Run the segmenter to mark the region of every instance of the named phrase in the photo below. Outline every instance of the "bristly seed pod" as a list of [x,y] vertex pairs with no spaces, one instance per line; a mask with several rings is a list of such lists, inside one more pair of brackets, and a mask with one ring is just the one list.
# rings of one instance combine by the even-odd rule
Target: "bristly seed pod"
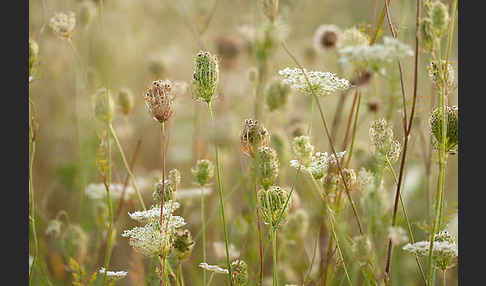
[[428,12],[430,18],[432,23],[432,25],[436,33],[437,37],[441,37],[447,29],[449,22],[449,16],[448,9],[446,5],[439,1],[433,1],[430,5]]
[[[264,189],[259,190],[257,194],[258,204],[261,211],[262,218],[265,223],[270,225],[275,229],[286,219],[290,204],[290,200],[286,207],[285,205],[289,194],[287,190],[278,186],[272,186],[266,190]],[[279,222],[280,215],[282,215],[281,221]]]
[[106,123],[111,123],[114,117],[114,103],[111,97],[111,91],[105,88],[99,88],[94,96],[94,109],[95,117],[99,120]]
[[214,166],[212,162],[204,159],[205,160],[198,160],[195,167],[191,169],[192,174],[196,177],[196,180],[201,187],[205,186],[214,175]]
[[190,232],[187,228],[183,230],[176,230],[172,246],[178,259],[181,261],[186,259],[191,255],[193,248],[195,244],[194,240],[193,240]]
[[170,119],[174,112],[174,108],[173,103],[174,103],[175,95],[172,91],[172,85],[171,81],[167,80],[157,80],[153,82],[151,86],[146,89],[144,100],[145,98],[146,107],[149,112],[153,117],[156,120],[162,123]]
[[254,151],[260,147],[267,146],[270,140],[270,135],[266,128],[262,125],[259,121],[251,119],[246,119],[242,130],[240,136],[240,149],[247,155],[254,158]]
[[288,98],[289,93],[290,95],[290,87],[279,80],[275,80],[270,84],[266,90],[266,102],[268,107],[270,111],[273,111],[283,107],[287,104]]
[[232,262],[230,266],[231,268],[233,285],[238,286],[245,286],[247,285],[249,281],[248,276],[248,269],[247,265],[243,260],[237,259]]
[[123,88],[119,90],[118,97],[118,103],[124,115],[129,115],[133,109],[134,105],[134,98],[132,93],[130,89],[126,88]]
[[268,187],[274,183],[278,175],[279,169],[279,164],[277,154],[275,150],[268,146],[264,146],[259,148],[255,155],[257,180],[264,189],[268,189]]
[[197,94],[194,95],[194,99],[205,102],[209,104],[215,94],[216,90],[219,80],[219,68],[218,61],[217,57],[213,55],[206,51],[200,51],[196,56],[195,60],[195,64],[193,76],[193,84],[195,85]]
[[[445,146],[446,153],[451,154],[457,154],[458,138],[458,106],[446,106],[446,115],[447,124]],[[429,120],[430,129],[433,136],[433,145],[437,150],[441,141],[442,135],[442,117],[443,115],[439,106],[432,113]]]

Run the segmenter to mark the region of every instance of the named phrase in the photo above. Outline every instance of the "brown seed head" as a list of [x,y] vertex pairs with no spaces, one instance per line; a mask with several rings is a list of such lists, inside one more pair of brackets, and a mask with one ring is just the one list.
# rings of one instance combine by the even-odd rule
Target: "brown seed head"
[[147,109],[154,119],[162,123],[168,120],[172,115],[174,111],[174,101],[175,95],[172,91],[172,82],[168,80],[157,80],[152,83],[150,87],[146,88],[145,97],[144,97]]
[[262,124],[256,120],[250,119],[246,119],[240,136],[240,147],[243,152],[250,157],[254,157],[254,151],[260,147],[267,146],[270,140],[270,134]]

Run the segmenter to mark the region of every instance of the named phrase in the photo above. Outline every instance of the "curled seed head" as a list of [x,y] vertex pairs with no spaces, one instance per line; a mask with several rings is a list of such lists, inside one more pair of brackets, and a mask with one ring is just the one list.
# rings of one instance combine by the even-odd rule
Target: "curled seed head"
[[251,119],[246,119],[244,123],[243,128],[240,135],[240,148],[247,156],[254,157],[254,152],[257,148],[269,145],[270,135],[266,128],[262,125],[259,121]]
[[278,175],[279,169],[279,164],[277,154],[273,148],[265,146],[258,148],[255,156],[258,180],[260,184],[265,190],[274,183]]
[[196,180],[200,186],[205,186],[214,175],[214,166],[212,162],[204,159],[205,160],[198,160],[196,164],[191,170],[192,174],[196,177]]
[[105,88],[99,88],[94,96],[94,109],[95,117],[99,120],[106,123],[111,123],[114,117],[114,103],[111,97],[111,91]]
[[195,244],[194,240],[192,238],[190,231],[187,229],[182,230],[178,229],[177,231],[176,229],[174,236],[172,246],[178,259],[182,261],[186,259],[191,255],[193,248]]
[[290,87],[279,80],[275,80],[277,81],[274,81],[267,87],[266,92],[266,102],[268,107],[270,111],[273,111],[279,109],[283,107],[287,104],[288,98],[289,93],[290,95]]
[[212,99],[215,94],[216,90],[219,80],[219,68],[218,61],[217,57],[213,55],[206,51],[200,51],[195,58],[195,63],[193,77],[193,82],[196,88],[197,94],[195,94],[195,99],[203,102],[210,103]]
[[144,98],[147,109],[154,119],[162,123],[170,119],[173,114],[174,110],[174,101],[175,95],[172,91],[172,82],[168,80],[156,80],[146,89]]
[[50,19],[49,23],[49,27],[51,28],[55,35],[61,38],[70,38],[76,24],[76,20],[74,12],[69,12],[65,13],[61,12],[57,13]]
[[259,207],[261,211],[263,221],[267,224],[271,225],[272,227],[277,228],[278,226],[280,216],[282,213],[282,218],[280,222],[281,223],[285,220],[287,216],[290,203],[285,206],[288,196],[288,191],[278,186],[270,186],[267,190],[263,189],[259,190],[257,196]]
[[118,104],[121,109],[123,113],[123,114],[128,115],[132,112],[134,105],[134,98],[132,93],[130,89],[126,88],[123,88],[119,90],[118,97]]
[[232,261],[230,266],[231,268],[233,285],[238,286],[245,286],[247,285],[249,281],[248,276],[248,269],[247,265],[244,261],[240,259],[235,259],[237,260]]
[[[446,106],[446,116],[447,126],[445,144],[445,149],[447,153],[452,154],[457,154],[458,138],[458,106]],[[437,150],[441,141],[442,135],[442,118],[443,114],[440,107],[437,107],[432,113],[429,119],[429,124],[432,136],[433,136],[433,145]]]
[[[355,170],[351,169],[344,168],[343,170],[342,168],[342,174],[346,183],[348,190],[353,190],[356,185],[357,181]],[[344,191],[345,187],[342,178],[338,172],[337,176],[338,176],[339,185]]]

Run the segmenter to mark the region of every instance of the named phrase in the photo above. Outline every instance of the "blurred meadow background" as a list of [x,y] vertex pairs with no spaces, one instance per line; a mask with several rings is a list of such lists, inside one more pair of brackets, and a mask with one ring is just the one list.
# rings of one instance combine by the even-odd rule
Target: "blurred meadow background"
[[[391,229],[397,187],[394,176],[400,174],[405,139],[402,116],[405,103],[408,123],[412,112],[415,68],[416,0],[390,0],[390,16],[400,41],[411,53],[374,65],[364,60],[358,64],[346,60],[340,37],[352,28],[355,33],[386,47],[386,39],[392,37],[382,1],[325,0],[272,1],[234,0],[140,0],[69,1],[29,0],[29,36],[36,44],[29,42],[31,67],[29,83],[30,113],[30,169],[29,282],[35,285],[244,285],[457,285],[457,268],[452,260],[446,262],[447,273],[444,277],[434,247],[433,274],[428,274],[428,253],[416,256],[403,248],[409,243],[429,240],[438,209],[440,213],[434,233],[447,230],[457,243],[457,213],[458,171],[457,156],[451,151],[440,177],[439,152],[429,123],[432,112],[440,105],[443,91],[447,106],[457,106],[457,18],[453,12],[457,1],[441,1],[447,13],[445,29],[430,49],[420,31],[416,98],[413,123],[409,136],[401,186],[403,204],[398,204],[395,227]],[[181,205],[173,214],[183,218],[190,237],[172,234],[169,248],[163,257],[141,253],[122,233],[142,224],[128,216],[142,208],[118,146],[112,134],[116,134],[147,210],[158,203],[155,193],[163,173],[169,179],[170,197]],[[352,179],[342,184],[340,168],[329,167],[318,177],[290,165],[290,161],[301,159],[296,137],[306,136],[315,152],[334,153],[313,96],[287,83],[281,69],[299,67],[288,54],[281,41],[307,71],[330,72],[351,82],[349,87],[318,98],[336,153],[347,151],[340,163]],[[259,163],[266,161],[248,152],[247,119],[256,119],[267,132],[265,145],[276,151],[278,170],[270,163],[270,171],[279,173],[269,180],[292,194],[288,204],[262,200],[257,191],[267,192],[271,187],[258,183]],[[215,117],[212,123],[207,104],[193,99],[200,91],[194,78],[196,56],[201,49],[217,57],[219,79],[210,104]],[[173,113],[164,123],[164,137],[159,123],[146,107],[147,91],[155,80],[172,81]],[[373,136],[379,122],[400,147],[388,162],[380,161]],[[95,114],[99,93],[108,94],[114,102],[113,118],[108,125]],[[442,85],[435,80],[431,66],[437,55],[451,65],[448,82]],[[205,158],[220,166],[221,191],[216,168],[208,176],[208,183],[201,186],[196,162]],[[232,280],[225,274],[202,269],[200,262],[217,265],[227,271],[228,261],[244,261],[246,267],[232,267]],[[57,13],[73,12],[76,24],[63,32],[63,20],[57,25],[51,20]],[[428,10],[438,2],[420,0],[420,19],[439,17]],[[276,212],[284,218],[274,227],[261,217]],[[327,27],[319,29],[320,25],[335,25],[337,38],[322,39]],[[389,240],[393,246],[390,262],[389,280],[385,277]],[[128,271],[118,278],[99,271],[103,266],[110,271]],[[205,219],[201,217],[201,187],[205,194]],[[112,194],[108,201],[104,184],[107,173]],[[173,168],[180,172],[180,183],[168,174]],[[273,260],[272,233],[276,236],[276,264]],[[205,227],[206,260],[203,259],[203,223]],[[221,198],[224,202],[225,229],[221,218]],[[356,208],[355,214],[346,194],[347,188]],[[439,208],[436,203],[437,190],[442,189]],[[160,273],[162,260],[166,260],[166,269]],[[448,132],[453,114],[448,112]],[[398,58],[401,63],[403,84],[397,62]],[[164,173],[162,151],[166,147]],[[356,222],[356,214],[362,226],[361,232]],[[186,249],[179,249],[178,238]],[[409,227],[402,207],[406,208]],[[227,237],[229,257],[224,243]],[[402,100],[402,83],[406,97]]]

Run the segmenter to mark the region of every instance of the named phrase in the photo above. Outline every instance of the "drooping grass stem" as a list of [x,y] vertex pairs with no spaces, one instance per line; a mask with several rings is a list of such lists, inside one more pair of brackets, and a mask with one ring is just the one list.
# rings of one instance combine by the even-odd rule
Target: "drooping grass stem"
[[[224,208],[223,193],[221,180],[220,169],[219,155],[218,146],[217,142],[214,142],[215,149],[216,165],[218,188],[218,192],[220,204],[221,214],[223,226],[223,230],[225,242],[226,258],[227,266],[229,273],[229,277],[230,285],[233,286],[232,275],[229,252],[229,245],[226,226],[226,222]],[[208,108],[211,120],[214,126],[216,125],[210,101],[208,103]]]

